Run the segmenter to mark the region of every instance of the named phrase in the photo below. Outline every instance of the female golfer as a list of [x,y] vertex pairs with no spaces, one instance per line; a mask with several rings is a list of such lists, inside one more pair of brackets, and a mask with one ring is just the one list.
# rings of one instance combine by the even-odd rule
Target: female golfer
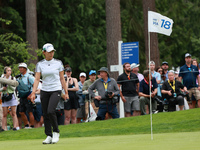
[[[9,85],[3,84],[0,87],[0,92],[2,92],[2,102],[3,100],[2,106],[3,110],[2,127],[2,131],[6,130],[7,126],[7,121],[8,107],[11,107],[11,114],[13,121],[13,130],[18,130],[19,128],[18,121],[16,113],[16,107],[18,104],[18,103],[15,93],[15,87]],[[15,78],[11,76],[11,68],[6,66],[4,69],[4,73],[1,77],[12,80],[16,80]]]
[[[69,98],[67,88],[64,77],[64,69],[63,65],[61,61],[53,58],[55,49],[54,48],[52,44],[48,43],[43,46],[43,53],[45,57],[45,59],[37,63],[35,73],[35,79],[32,92],[31,99],[32,103],[35,99],[35,93],[38,86],[38,84],[40,80],[40,76],[42,75],[42,80],[43,82],[41,92],[40,94],[44,120],[45,133],[47,137],[43,142],[43,144],[47,144],[56,143],[59,141],[59,132],[57,120],[55,111],[58,103],[61,97],[61,94],[62,86],[65,92],[64,98],[67,99]],[[53,135],[52,132],[52,126],[53,128]]]

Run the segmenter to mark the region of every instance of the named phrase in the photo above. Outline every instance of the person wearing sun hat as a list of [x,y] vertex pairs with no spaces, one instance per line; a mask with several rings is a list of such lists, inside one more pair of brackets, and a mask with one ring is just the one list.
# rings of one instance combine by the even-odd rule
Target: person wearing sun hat
[[[115,80],[116,79],[110,78],[110,76],[108,70],[108,68],[104,67],[102,67],[97,71],[101,73],[100,74],[101,78],[98,79],[88,88],[89,94],[97,100],[99,101],[99,110],[97,114],[98,121],[99,120],[104,120],[107,112],[111,115],[113,119],[118,118],[119,118],[119,114],[117,110],[116,103],[117,103],[114,98],[114,97],[119,95],[120,93],[119,89]],[[98,92],[98,95],[94,95],[96,94],[92,91],[95,90],[99,91]]]
[[36,90],[40,81],[40,76],[42,76],[42,82],[43,80],[42,87],[40,95],[41,93],[41,101],[43,112],[44,121],[45,133],[47,137],[43,142],[43,144],[47,144],[56,143],[59,141],[59,135],[60,137],[58,126],[56,114],[56,107],[61,97],[61,92],[62,88],[64,89],[65,93],[63,97],[65,98],[63,99],[69,99],[68,92],[64,77],[64,68],[63,64],[60,60],[54,59],[54,52],[56,51],[51,43],[48,43],[44,44],[42,49],[44,57],[46,58],[42,60],[37,63],[35,71],[35,79],[33,88],[32,90],[31,99],[34,103]]

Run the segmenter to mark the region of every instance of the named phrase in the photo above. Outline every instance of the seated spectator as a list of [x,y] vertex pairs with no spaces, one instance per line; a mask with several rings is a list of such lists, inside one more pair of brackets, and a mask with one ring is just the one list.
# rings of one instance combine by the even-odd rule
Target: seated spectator
[[169,104],[168,107],[168,111],[175,111],[176,109],[176,104],[178,104],[181,111],[182,109],[183,111],[184,103],[184,98],[181,94],[180,89],[185,90],[183,91],[187,91],[186,87],[184,87],[184,85],[180,82],[176,80],[175,81],[174,71],[172,70],[171,69],[168,73],[168,80],[163,83],[162,89],[161,91],[164,97],[168,100]]
[[[150,110],[150,98],[151,96],[152,112],[155,113],[156,113],[157,106],[157,102],[154,100],[152,99],[156,96],[157,92],[157,89],[158,85],[155,78],[152,78],[152,75],[150,75],[151,79],[149,79],[149,70],[144,70],[143,75],[144,75],[144,79],[140,82],[139,92],[140,100],[140,105],[141,115],[145,115],[146,113],[145,109],[145,105],[148,105],[148,109]],[[149,82],[150,82],[151,94],[150,96]]]

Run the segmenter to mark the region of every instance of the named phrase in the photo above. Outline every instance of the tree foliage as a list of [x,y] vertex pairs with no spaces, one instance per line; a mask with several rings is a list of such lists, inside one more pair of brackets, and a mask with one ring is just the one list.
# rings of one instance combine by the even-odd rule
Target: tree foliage
[[[69,64],[72,68],[74,76],[78,76],[81,71],[89,72],[90,69],[94,69],[98,70],[101,66],[106,66],[106,28],[105,1],[101,0],[67,0],[63,1],[59,0],[37,0],[38,41],[39,49],[37,52],[40,60],[44,58],[41,53],[41,49],[44,44],[48,42],[53,44],[56,50],[55,58],[62,60],[64,64]],[[200,21],[198,18],[200,15],[200,2],[197,0],[181,0],[177,1],[171,0],[156,0],[156,11],[174,20],[173,31],[170,37],[164,35],[158,34],[159,47],[161,62],[165,60],[168,61],[170,66],[180,66],[184,64],[184,54],[187,52],[191,53],[193,57],[197,57],[198,58],[200,50],[200,37],[199,39],[200,31],[199,25]],[[2,17],[0,31],[1,36],[0,51],[1,58],[0,63],[0,70],[6,65],[13,65],[23,61],[27,62],[28,58],[32,56],[27,52],[26,39],[25,2],[25,0],[2,0],[0,5],[0,19]],[[121,16],[122,38],[123,42],[128,42],[139,41],[141,73],[145,66],[145,51],[143,13],[141,0],[121,0]],[[6,24],[5,20],[12,21]]]

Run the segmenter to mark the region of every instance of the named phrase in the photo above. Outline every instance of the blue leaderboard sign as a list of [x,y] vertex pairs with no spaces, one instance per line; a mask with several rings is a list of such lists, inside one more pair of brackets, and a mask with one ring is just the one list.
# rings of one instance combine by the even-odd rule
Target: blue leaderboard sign
[[121,46],[121,51],[122,65],[126,62],[130,63],[130,64],[134,63],[139,64],[139,42],[129,42],[127,43],[122,43]]

